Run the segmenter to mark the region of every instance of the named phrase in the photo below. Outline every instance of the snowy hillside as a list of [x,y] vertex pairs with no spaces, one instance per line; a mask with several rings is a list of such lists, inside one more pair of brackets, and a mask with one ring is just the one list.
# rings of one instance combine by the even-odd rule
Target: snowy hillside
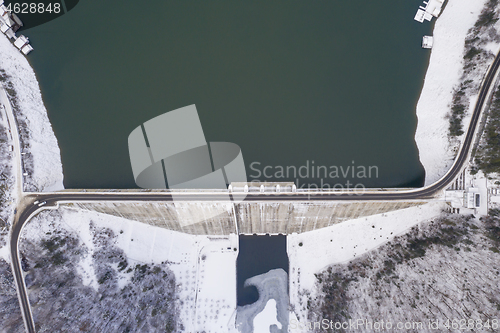
[[[439,321],[439,331],[449,331],[445,325],[448,319],[451,329],[454,320],[464,320],[467,326],[471,319],[475,325],[482,324],[481,328],[474,326],[480,332],[498,331],[500,314],[500,272],[497,265],[500,260],[500,211],[492,211],[492,216],[479,220],[471,216],[451,215],[445,214],[431,222],[415,227],[408,233],[369,253],[348,263],[331,266],[316,274],[316,291],[318,296],[310,300],[308,321],[315,322],[327,318],[337,322],[344,322],[350,319],[376,323],[383,319],[386,324],[390,321],[395,328],[398,323],[416,325],[423,322],[423,328],[412,327],[411,332],[435,332],[436,330],[428,327],[429,322]],[[373,332],[374,330],[363,325],[353,329],[347,329],[346,332]]]
[[19,129],[22,149],[27,154],[23,156],[25,169],[28,173],[25,189],[29,191],[46,191],[63,189],[63,179],[61,159],[58,144],[49,121],[35,74],[25,56],[20,53],[3,34],[0,34],[0,70],[1,84],[6,88],[14,110]]
[[498,0],[448,0],[445,9],[435,23],[434,32],[434,44],[431,54],[430,61],[423,88],[417,107],[418,126],[415,137],[419,152],[420,160],[426,171],[426,177],[425,184],[428,185],[436,181],[448,171],[451,166],[460,143],[467,129],[471,114],[474,107],[481,82],[489,66],[500,49],[500,42],[498,14]]

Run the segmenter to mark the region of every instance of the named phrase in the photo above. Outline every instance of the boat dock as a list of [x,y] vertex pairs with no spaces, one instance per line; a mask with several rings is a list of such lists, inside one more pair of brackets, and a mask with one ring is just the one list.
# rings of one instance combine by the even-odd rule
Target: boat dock
[[23,26],[22,22],[16,14],[10,12],[4,4],[4,0],[0,0],[0,31],[10,39],[14,44],[22,53],[26,55],[33,51],[33,47],[29,43],[29,39],[21,34],[18,38],[15,33]]
[[423,36],[422,47],[422,48],[427,49],[431,49],[433,45],[433,37],[431,36]]
[[421,23],[425,21],[423,20],[431,21],[433,17],[438,17],[440,14],[445,0],[428,0],[427,2],[425,1],[422,3],[426,6],[420,6],[414,18],[417,21]]

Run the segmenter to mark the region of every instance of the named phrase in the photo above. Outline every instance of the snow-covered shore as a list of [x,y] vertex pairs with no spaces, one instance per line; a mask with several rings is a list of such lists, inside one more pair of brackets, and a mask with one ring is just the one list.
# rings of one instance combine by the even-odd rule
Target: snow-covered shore
[[63,189],[63,179],[62,166],[59,147],[48,118],[39,87],[35,74],[28,61],[12,44],[5,35],[0,34],[0,68],[2,76],[6,76],[6,81],[2,83],[10,94],[15,91],[15,96],[10,96],[19,128],[22,144],[27,154],[23,156],[25,168],[28,173],[27,180],[27,190],[48,191]]
[[[454,89],[459,85],[463,75],[464,55],[464,46],[469,29],[473,27],[488,0],[449,0],[443,12],[436,22],[434,29],[434,44],[431,54],[430,61],[421,95],[417,105],[418,124],[415,137],[420,156],[420,160],[426,171],[425,186],[436,181],[446,173],[452,165],[455,156],[458,140],[462,140],[463,136],[454,141],[450,141],[448,134],[449,122],[448,115],[452,101]],[[470,118],[471,110],[474,106],[477,96],[470,96],[468,111],[463,120],[464,129],[466,129]],[[487,46],[488,50],[494,54],[498,51],[500,43],[494,43]],[[481,77],[476,77],[480,81]]]

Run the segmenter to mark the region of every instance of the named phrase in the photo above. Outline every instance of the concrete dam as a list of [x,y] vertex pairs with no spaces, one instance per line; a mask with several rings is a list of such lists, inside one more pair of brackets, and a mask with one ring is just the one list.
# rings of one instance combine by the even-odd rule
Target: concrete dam
[[180,232],[196,235],[262,234],[288,234],[305,232],[326,227],[349,220],[388,212],[426,204],[427,200],[404,201],[330,201],[267,201],[263,202],[253,201],[236,203],[226,202],[126,202],[115,201],[60,203],[61,206],[78,208],[116,216]]

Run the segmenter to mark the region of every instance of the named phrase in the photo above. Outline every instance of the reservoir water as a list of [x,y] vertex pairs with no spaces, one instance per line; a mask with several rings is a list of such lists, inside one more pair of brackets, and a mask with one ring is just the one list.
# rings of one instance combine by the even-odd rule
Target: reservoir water
[[244,287],[245,281],[252,277],[267,273],[271,270],[281,268],[287,273],[289,272],[289,263],[286,244],[286,235],[239,235],[239,252],[237,260],[237,302],[238,306],[242,306],[254,303],[258,300],[259,294],[256,287],[252,286]]
[[[329,167],[376,166],[377,173],[361,178],[348,172],[338,178],[326,176],[325,183],[344,183],[347,177],[368,187],[402,187],[423,185],[424,175],[414,140],[416,121],[415,109],[428,63],[429,51],[420,49],[422,36],[432,32],[430,23],[421,24],[412,20],[421,0],[349,0],[275,0],[271,1],[199,0],[104,1],[84,0],[68,13],[54,20],[23,32],[29,37],[35,50],[28,58],[36,72],[52,125],[60,144],[66,188],[135,188],[128,153],[127,138],[132,130],[146,121],[165,112],[196,103],[207,141],[231,141],[241,146],[249,180],[296,181],[298,186],[321,181],[318,175],[298,176],[292,172],[306,165]],[[289,172],[279,173],[280,167],[289,167]]]

